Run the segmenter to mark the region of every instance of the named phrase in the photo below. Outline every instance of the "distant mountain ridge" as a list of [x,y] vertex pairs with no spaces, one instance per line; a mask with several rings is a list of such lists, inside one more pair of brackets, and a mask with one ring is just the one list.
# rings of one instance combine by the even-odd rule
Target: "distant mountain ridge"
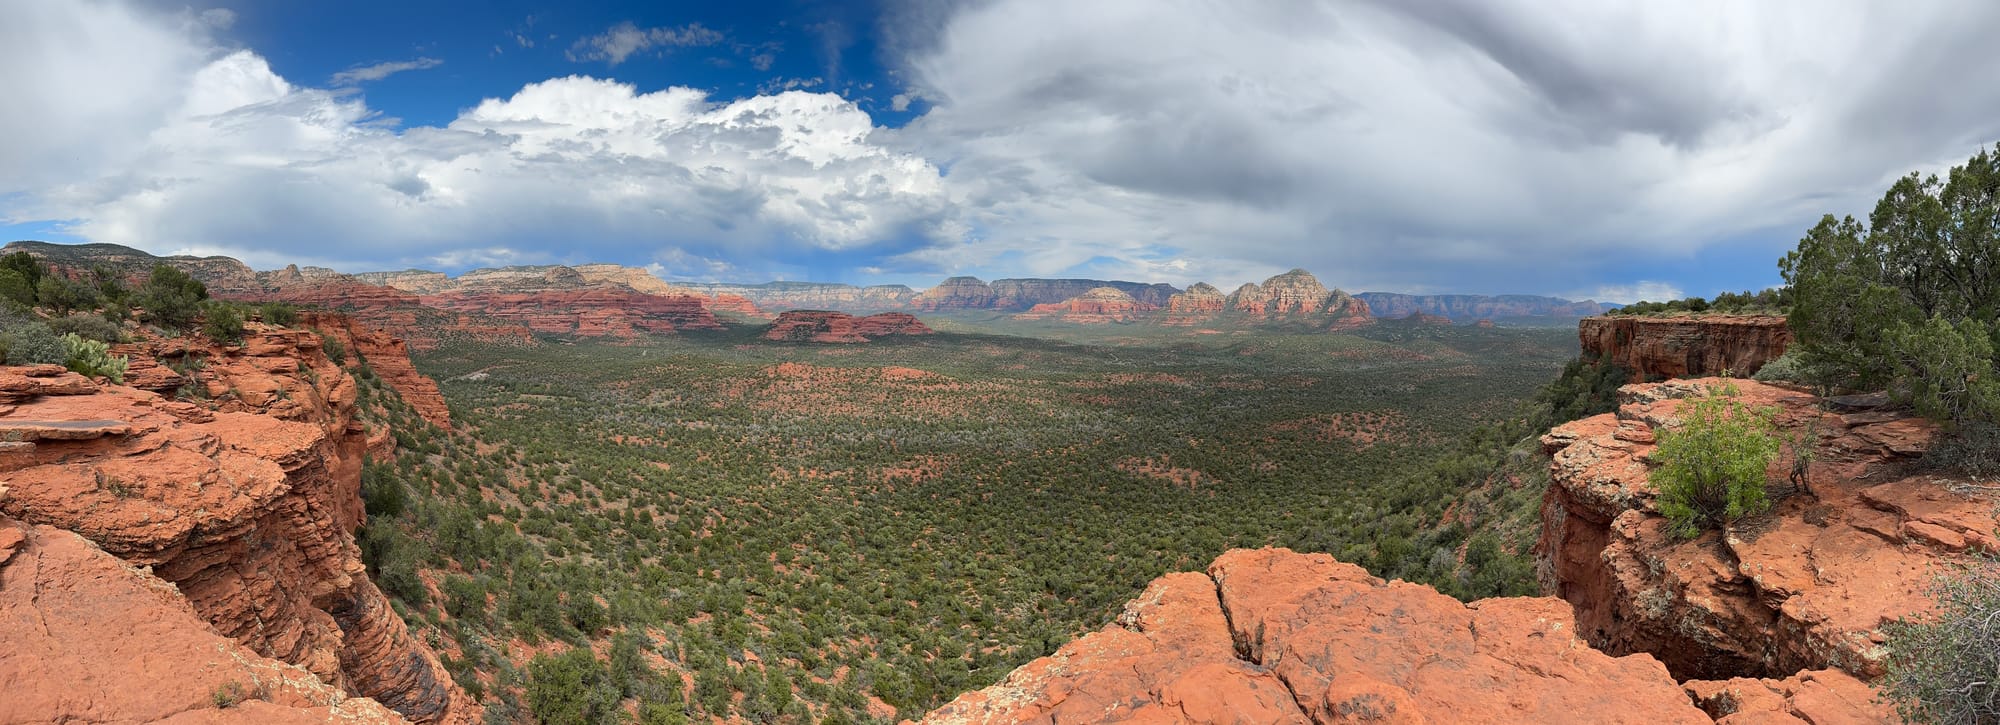
[[1455,322],[1516,317],[1582,318],[1602,314],[1619,306],[1590,300],[1576,301],[1553,297],[1529,295],[1500,295],[1496,296],[1451,294],[1433,295],[1415,295],[1396,293],[1365,292],[1355,295],[1370,306],[1379,317],[1400,318],[1420,314],[1450,318]]
[[[1344,319],[1442,317],[1461,324],[1505,318],[1580,318],[1604,313],[1617,305],[1533,295],[1418,295],[1376,292],[1349,293],[1326,287],[1299,268],[1226,294],[1212,285],[1197,283],[1184,290],[1169,284],[1113,280],[951,277],[924,291],[907,286],[781,281],[757,284],[668,282],[641,268],[613,264],[521,265],[474,269],[455,276],[423,269],[348,273],[307,265],[260,272],[228,256],[158,256],[120,245],[101,243],[69,245],[17,240],[3,251],[27,251],[63,267],[108,267],[129,278],[143,277],[156,263],[171,262],[210,286],[218,296],[259,300],[283,300],[347,308],[411,306],[508,319],[539,331],[630,335],[642,330],[715,329],[720,321],[764,321],[785,310],[835,310],[859,313],[899,311],[987,311],[1030,314],[1051,319],[1154,321],[1176,326],[1198,324],[1223,312],[1271,319],[1329,314]],[[1129,309],[1100,290],[1114,290],[1131,299]],[[581,305],[587,310],[556,309]]]

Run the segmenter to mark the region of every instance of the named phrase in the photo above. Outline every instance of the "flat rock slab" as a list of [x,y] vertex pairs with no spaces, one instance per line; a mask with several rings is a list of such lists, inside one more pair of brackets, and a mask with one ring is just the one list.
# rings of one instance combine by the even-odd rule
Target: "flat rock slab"
[[125,421],[109,419],[95,420],[54,421],[50,420],[0,420],[0,441],[17,442],[28,442],[40,440],[89,440],[111,435],[129,435],[134,429]]

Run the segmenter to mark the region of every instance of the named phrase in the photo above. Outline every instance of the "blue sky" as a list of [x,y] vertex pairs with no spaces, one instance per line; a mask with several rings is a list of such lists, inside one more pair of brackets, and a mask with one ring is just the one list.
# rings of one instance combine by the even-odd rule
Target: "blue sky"
[[[371,105],[399,118],[407,125],[442,125],[482,98],[508,96],[526,83],[569,74],[608,75],[649,90],[681,85],[709,89],[724,97],[752,96],[790,82],[809,90],[832,91],[856,102],[882,125],[900,125],[916,113],[891,110],[898,85],[876,56],[877,14],[873,4],[804,0],[764,3],[666,2],[565,3],[495,2],[405,2],[360,0],[356,2],[254,3],[208,2],[193,7],[231,9],[236,17],[231,34],[242,44],[259,50],[278,75],[304,83],[332,83],[336,73],[387,63],[419,63],[418,67],[362,84]],[[591,57],[596,49],[578,44],[628,25],[635,30],[668,29],[694,42],[685,45],[649,44],[616,62]]]
[[670,280],[800,279],[927,286],[948,275],[1092,277],[1232,286],[1300,266],[1347,290],[1543,294],[1619,301],[1759,288],[1778,282],[1774,263],[1822,213],[1863,215],[1896,175],[1940,170],[2000,136],[2000,86],[1953,82],[2000,72],[2000,51],[1985,39],[2000,7],[1958,3],[1894,9],[1863,2],[1680,3],[1328,0],[1252,4],[1201,0],[882,0],[878,2],[347,2],[80,0],[0,4],[0,65],[0,126],[0,237],[124,243],[158,253],[231,254],[263,269],[295,262],[351,271],[604,261],[643,266]]

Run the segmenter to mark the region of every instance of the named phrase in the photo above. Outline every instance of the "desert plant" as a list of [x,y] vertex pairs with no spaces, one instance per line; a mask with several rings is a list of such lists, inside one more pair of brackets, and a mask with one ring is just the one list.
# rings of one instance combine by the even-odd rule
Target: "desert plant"
[[42,364],[65,364],[69,358],[69,351],[62,341],[45,323],[29,321],[17,323],[7,328],[0,336],[4,338],[4,343],[7,363],[17,365]]
[[1795,349],[1790,349],[1780,356],[1767,362],[1751,376],[1753,380],[1761,382],[1778,382],[1805,383],[1809,382],[1801,362],[1800,353]]
[[229,303],[212,301],[202,305],[202,333],[218,343],[230,344],[241,343],[244,332],[244,321],[242,311],[235,305]]
[[1680,408],[1681,427],[1660,432],[1654,457],[1661,465],[1650,474],[1659,494],[1659,507],[1677,533],[1690,537],[1744,515],[1760,512],[1768,505],[1765,489],[1766,470],[1781,448],[1773,422],[1775,411],[1755,408],[1736,400],[1732,390],[1725,388],[1683,402]]
[[1890,656],[1888,670],[1882,684],[1884,691],[1906,721],[1925,723],[2000,723],[2000,648],[2000,563],[1991,558],[1982,558],[1947,570],[1934,580],[1930,592],[1938,607],[1927,615],[1891,623],[1885,629]]
[[70,370],[88,376],[104,376],[116,383],[121,383],[129,361],[125,356],[110,354],[108,344],[102,341],[84,338],[74,333],[66,333],[60,339],[67,352],[65,364]]
[[117,324],[101,315],[88,313],[76,313],[63,317],[50,320],[46,324],[57,334],[75,334],[84,338],[109,343],[119,343],[124,335]]
[[1972,422],[1958,427],[1938,439],[1924,455],[1924,462],[1933,467],[1956,472],[1980,481],[1990,481],[2000,477],[2000,425],[1986,422]]

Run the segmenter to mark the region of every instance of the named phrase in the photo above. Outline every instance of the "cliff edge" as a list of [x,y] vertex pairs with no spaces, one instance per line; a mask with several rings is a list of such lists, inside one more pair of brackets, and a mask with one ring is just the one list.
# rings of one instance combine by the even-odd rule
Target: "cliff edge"
[[[202,338],[150,339],[120,347],[134,356],[131,382],[181,391],[176,400],[149,389],[94,381],[52,366],[0,368],[0,515],[33,555],[0,560],[6,598],[15,596],[19,582],[83,581],[116,589],[103,596],[152,597],[150,608],[189,612],[207,624],[198,632],[179,632],[174,617],[86,604],[69,608],[31,597],[38,620],[0,618],[0,672],[9,692],[72,692],[70,699],[0,698],[0,722],[39,722],[67,712],[86,720],[142,720],[174,714],[119,700],[125,692],[175,703],[202,698],[339,706],[351,696],[372,699],[416,723],[476,722],[480,709],[454,684],[431,651],[414,638],[367,575],[351,533],[365,517],[359,496],[361,460],[370,443],[356,416],[356,381],[324,354],[318,334],[251,323],[241,344],[221,346]],[[127,631],[120,617],[148,617],[143,633],[167,645],[213,652],[172,667],[148,657],[106,657],[92,665],[106,687],[79,688],[61,658],[12,644],[54,636],[49,617],[101,623],[100,634]],[[274,700],[255,688],[226,698],[209,690],[229,667],[245,687],[270,685]],[[72,564],[107,572],[102,576],[61,569]],[[198,667],[211,659],[223,671]],[[204,644],[202,634],[227,638]]]

